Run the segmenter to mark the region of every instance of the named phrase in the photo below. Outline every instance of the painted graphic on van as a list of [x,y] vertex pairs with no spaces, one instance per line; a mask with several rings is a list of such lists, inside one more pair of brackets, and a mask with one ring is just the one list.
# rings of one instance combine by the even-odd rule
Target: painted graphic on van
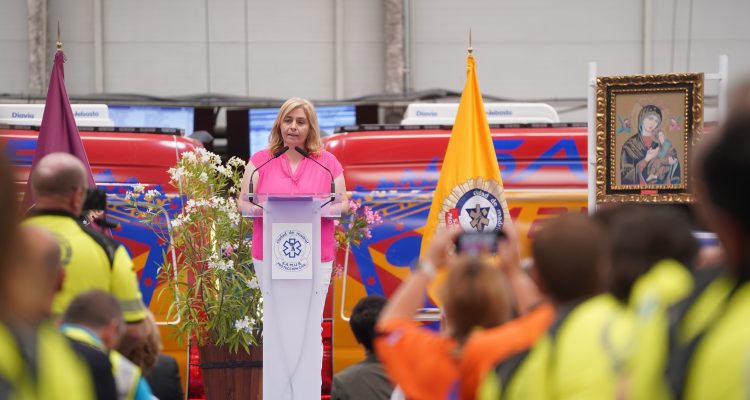
[[[353,279],[362,285],[368,294],[391,295],[402,281],[405,268],[411,268],[418,260],[422,237],[421,230],[425,224],[432,201],[431,191],[437,183],[440,159],[436,157],[423,169],[408,168],[400,172],[399,179],[387,180],[381,177],[375,187],[365,187],[360,184],[354,187],[352,197],[382,214],[383,224],[372,228],[372,238],[362,240],[360,245],[351,249],[347,279]],[[548,147],[537,151],[538,156],[534,160],[522,159],[517,156],[525,145],[535,145],[523,139],[492,139],[503,179],[506,184],[532,179],[535,174],[543,175],[551,170],[568,175],[568,181],[586,187],[585,149],[575,139],[562,137]],[[557,199],[544,200],[544,198],[531,200],[515,197],[511,192],[508,200],[510,215],[522,235],[522,246],[526,245],[535,232],[544,221],[565,212],[586,212],[585,195],[571,197],[568,201]],[[435,307],[435,299],[428,299],[424,307]],[[356,299],[351,299],[347,305],[356,303]]]

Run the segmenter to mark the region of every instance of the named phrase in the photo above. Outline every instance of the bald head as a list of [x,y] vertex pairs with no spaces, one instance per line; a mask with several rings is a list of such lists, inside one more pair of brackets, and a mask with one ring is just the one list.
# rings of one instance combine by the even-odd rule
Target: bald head
[[77,217],[81,214],[85,200],[87,188],[87,175],[85,167],[79,159],[67,153],[51,153],[41,159],[32,172],[31,177],[31,183],[36,202],[35,209],[57,209],[64,210]]
[[31,181],[35,196],[40,197],[64,197],[69,195],[77,188],[87,188],[87,176],[84,164],[79,159],[72,155],[65,153],[51,153],[41,159],[32,173],[31,177]]

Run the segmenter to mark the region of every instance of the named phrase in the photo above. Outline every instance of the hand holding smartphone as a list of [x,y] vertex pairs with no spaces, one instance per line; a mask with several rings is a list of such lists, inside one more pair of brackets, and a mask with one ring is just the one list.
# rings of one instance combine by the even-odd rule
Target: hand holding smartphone
[[497,252],[499,242],[506,238],[505,233],[501,230],[496,231],[486,232],[462,232],[456,239],[456,252],[460,254],[466,254],[474,256],[482,254],[496,254]]

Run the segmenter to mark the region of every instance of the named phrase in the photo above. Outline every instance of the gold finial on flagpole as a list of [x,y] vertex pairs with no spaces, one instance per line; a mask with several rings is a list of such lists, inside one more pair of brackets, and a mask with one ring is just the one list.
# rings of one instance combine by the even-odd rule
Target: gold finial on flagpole
[[472,40],[471,27],[469,30],[469,42],[468,53],[471,54],[473,53]]
[[60,24],[58,19],[57,34],[57,44],[56,42],[57,49],[58,51],[62,50],[62,46],[60,28]]

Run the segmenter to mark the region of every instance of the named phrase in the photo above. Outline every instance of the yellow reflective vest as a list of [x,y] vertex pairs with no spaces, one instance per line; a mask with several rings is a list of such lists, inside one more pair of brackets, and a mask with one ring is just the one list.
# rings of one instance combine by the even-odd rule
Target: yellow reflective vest
[[528,354],[520,354],[506,360],[487,376],[479,389],[478,399],[595,399],[614,398],[618,387],[618,371],[630,341],[632,325],[624,307],[611,295],[603,294],[584,301],[573,307],[559,310],[556,319],[547,334],[529,350]]
[[119,400],[134,400],[139,382],[142,376],[142,372],[140,368],[125,357],[120,353],[115,350],[108,350],[103,345],[91,332],[84,328],[76,325],[64,324],[61,329],[65,336],[78,341],[100,349],[108,354],[112,367],[112,371],[114,378]]
[[105,235],[84,226],[68,212],[55,210],[35,210],[23,223],[43,228],[54,234],[60,246],[62,260],[66,274],[62,289],[55,297],[53,303],[53,312],[57,315],[62,315],[71,301],[80,293],[96,289],[102,290],[111,294],[118,300],[123,310],[125,322],[139,322],[146,318],[146,313],[132,260],[124,247]]
[[95,395],[93,384],[86,365],[78,357],[65,338],[50,326],[45,324],[36,330],[36,348],[34,361],[27,359],[19,347],[18,342],[8,328],[0,324],[0,392],[0,397],[19,400],[58,400],[70,399],[93,400]]

